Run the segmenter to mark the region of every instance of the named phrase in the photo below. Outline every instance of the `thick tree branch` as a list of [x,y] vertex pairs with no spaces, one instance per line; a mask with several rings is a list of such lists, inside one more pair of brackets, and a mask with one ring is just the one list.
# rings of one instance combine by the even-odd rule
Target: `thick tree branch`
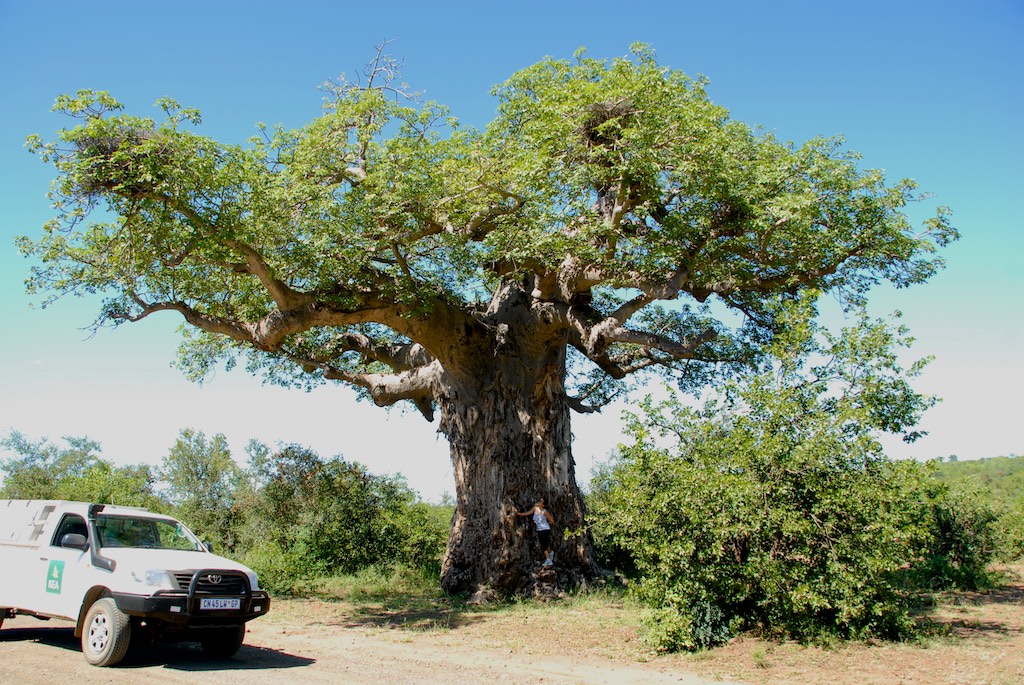
[[148,303],[132,292],[131,297],[139,308],[139,314],[111,314],[111,318],[129,321],[138,321],[158,311],[177,311],[192,325],[206,332],[224,335],[234,340],[247,343],[262,351],[278,352],[286,338],[318,326],[340,326],[372,322],[389,321],[400,322],[404,320],[399,313],[390,313],[384,308],[367,308],[350,311],[342,311],[312,302],[293,310],[272,310],[258,320],[245,322],[203,312],[182,301]]
[[[610,317],[591,322],[597,313],[591,309],[567,308],[555,310],[560,311],[570,333],[569,340],[571,344],[613,378],[620,379],[641,367],[634,368],[629,365],[639,357],[650,358],[652,363],[658,363],[657,359],[650,356],[650,350],[657,350],[672,360],[691,359],[698,348],[717,337],[716,331],[710,328],[687,341],[679,341],[654,333],[627,328],[617,319]],[[638,348],[641,352],[620,357],[611,357],[607,351],[614,344],[629,345]],[[645,362],[643,366],[651,365]]]
[[250,328],[244,324],[224,318],[209,315],[201,312],[180,301],[174,302],[147,303],[134,293],[130,293],[131,298],[139,308],[139,314],[114,314],[111,318],[132,322],[137,322],[156,312],[165,311],[175,311],[181,314],[187,322],[204,331],[223,335],[231,339],[241,342],[253,342]]
[[240,241],[232,239],[226,239],[225,245],[241,253],[245,259],[245,270],[257,278],[281,310],[294,310],[309,304],[313,302],[313,298],[307,294],[296,291],[274,276],[270,267],[259,252],[250,246]]
[[395,374],[360,374],[321,365],[325,378],[349,383],[366,389],[377,406],[390,406],[400,401],[406,400],[411,401],[428,421],[433,421],[434,416],[433,399],[433,388],[441,372],[441,366],[436,360],[429,364]]
[[423,346],[417,343],[401,344],[381,343],[362,333],[354,332],[348,332],[341,336],[333,348],[328,361],[339,357],[343,354],[350,351],[357,352],[366,360],[380,362],[397,371],[410,369],[430,363],[434,359]]
[[583,414],[598,413],[602,407],[593,405],[587,404],[579,397],[567,396],[566,401],[570,408],[578,413]]

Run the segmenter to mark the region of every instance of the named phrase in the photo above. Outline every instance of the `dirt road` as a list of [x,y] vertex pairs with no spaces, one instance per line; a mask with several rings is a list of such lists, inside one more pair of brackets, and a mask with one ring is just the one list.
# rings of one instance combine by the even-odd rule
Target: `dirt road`
[[387,595],[387,600],[320,598],[276,599],[270,614],[250,623],[244,646],[232,660],[210,660],[194,644],[164,645],[130,656],[116,668],[101,669],[87,666],[69,622],[44,622],[25,617],[5,621],[0,632],[0,684],[24,685],[159,684],[262,685],[299,682],[303,685],[444,683],[456,685],[501,684],[699,685],[736,682],[765,685],[1017,685],[1024,680],[1024,566],[1018,566],[1011,580],[993,591],[942,595],[931,612],[932,637],[906,643],[856,642],[819,647],[740,636],[722,647],[698,654],[654,655],[644,641],[635,607],[608,597],[578,597],[550,603],[526,602],[474,609],[431,597]]
[[533,648],[481,647],[477,641],[463,642],[445,633],[373,629],[343,625],[309,624],[294,620],[258,620],[249,624],[245,644],[232,660],[212,660],[204,656],[196,644],[162,645],[142,653],[131,653],[119,667],[103,669],[89,666],[84,660],[70,622],[58,621],[41,622],[30,617],[6,620],[0,630],[0,681],[7,683],[51,685],[57,682],[87,684],[143,683],[147,685],[208,683],[216,685],[298,683],[305,685],[357,683],[411,684],[424,683],[608,684],[703,685],[713,682],[682,672],[670,672],[663,666],[570,655],[546,654]]

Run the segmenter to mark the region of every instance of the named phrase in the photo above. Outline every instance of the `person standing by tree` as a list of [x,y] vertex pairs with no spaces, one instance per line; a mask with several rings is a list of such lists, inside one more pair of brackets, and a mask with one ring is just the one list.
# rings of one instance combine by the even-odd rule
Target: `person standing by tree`
[[551,547],[552,533],[552,528],[554,524],[554,519],[550,512],[546,510],[544,498],[542,496],[530,510],[523,512],[516,512],[517,516],[523,517],[532,515],[538,538],[541,547],[544,551],[545,558],[542,566],[553,566],[553,556]]

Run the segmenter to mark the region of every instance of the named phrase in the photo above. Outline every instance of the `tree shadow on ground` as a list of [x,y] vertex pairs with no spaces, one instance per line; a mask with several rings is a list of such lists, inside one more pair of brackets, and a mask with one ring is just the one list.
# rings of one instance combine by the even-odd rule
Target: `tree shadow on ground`
[[971,605],[986,605],[1009,604],[1024,605],[1024,583],[1012,582],[990,590],[975,592],[958,592],[955,602],[956,604]]
[[324,624],[350,628],[367,627],[405,630],[420,632],[424,631],[457,629],[471,626],[483,621],[487,609],[468,605],[461,601],[451,601],[435,600],[427,603],[420,601],[406,601],[382,603],[360,602],[353,602],[341,616]]
[[[500,611],[517,601],[516,597],[504,600],[494,594],[476,604],[467,594],[446,595],[435,588],[423,588],[410,590],[386,588],[368,592],[335,593],[328,589],[313,587],[297,597],[333,605],[335,616],[321,621],[322,625],[350,628],[368,627],[414,631],[448,630],[471,627],[485,621],[488,614]],[[543,569],[539,562],[533,580],[538,585],[555,577],[553,569]],[[553,591],[548,599],[555,596]]]
[[936,629],[937,633],[960,639],[997,638],[1024,633],[1024,582],[1017,576],[1006,580],[1003,584],[989,590],[951,592],[942,594],[927,619]]

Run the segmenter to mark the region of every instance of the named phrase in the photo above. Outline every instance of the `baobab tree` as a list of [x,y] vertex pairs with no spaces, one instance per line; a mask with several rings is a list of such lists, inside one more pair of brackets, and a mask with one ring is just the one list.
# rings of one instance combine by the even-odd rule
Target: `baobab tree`
[[638,45],[627,58],[546,60],[515,74],[497,89],[496,118],[481,131],[462,126],[441,105],[419,102],[398,83],[395,63],[381,52],[359,77],[326,84],[326,112],[298,131],[266,127],[246,146],[225,145],[198,134],[200,113],[161,99],[161,120],[128,115],[110,94],[91,91],[59,98],[55,108],[78,120],[49,143],[33,136],[32,147],[58,170],[52,195],[58,214],[40,237],[21,239],[21,250],[37,259],[28,290],[54,298],[73,291],[103,294],[97,325],[116,325],[171,311],[186,321],[180,357],[189,374],[200,376],[218,363],[244,363],[252,373],[283,384],[341,383],[381,406],[415,406],[449,441],[456,484],[456,509],[440,579],[444,590],[521,589],[538,557],[512,514],[544,496],[559,526],[555,547],[561,577],[575,581],[596,573],[571,451],[570,413],[596,411],[632,380],[659,374],[691,388],[724,363],[756,360],[758,346],[772,335],[778,303],[806,289],[840,293],[853,301],[882,279],[902,286],[926,280],[940,265],[934,249],[956,237],[942,208],[916,232],[904,210],[916,197],[912,181],[888,184],[880,172],[864,170],[836,138],[789,145],[734,120],[707,97],[705,83],[659,65],[652,51]]

